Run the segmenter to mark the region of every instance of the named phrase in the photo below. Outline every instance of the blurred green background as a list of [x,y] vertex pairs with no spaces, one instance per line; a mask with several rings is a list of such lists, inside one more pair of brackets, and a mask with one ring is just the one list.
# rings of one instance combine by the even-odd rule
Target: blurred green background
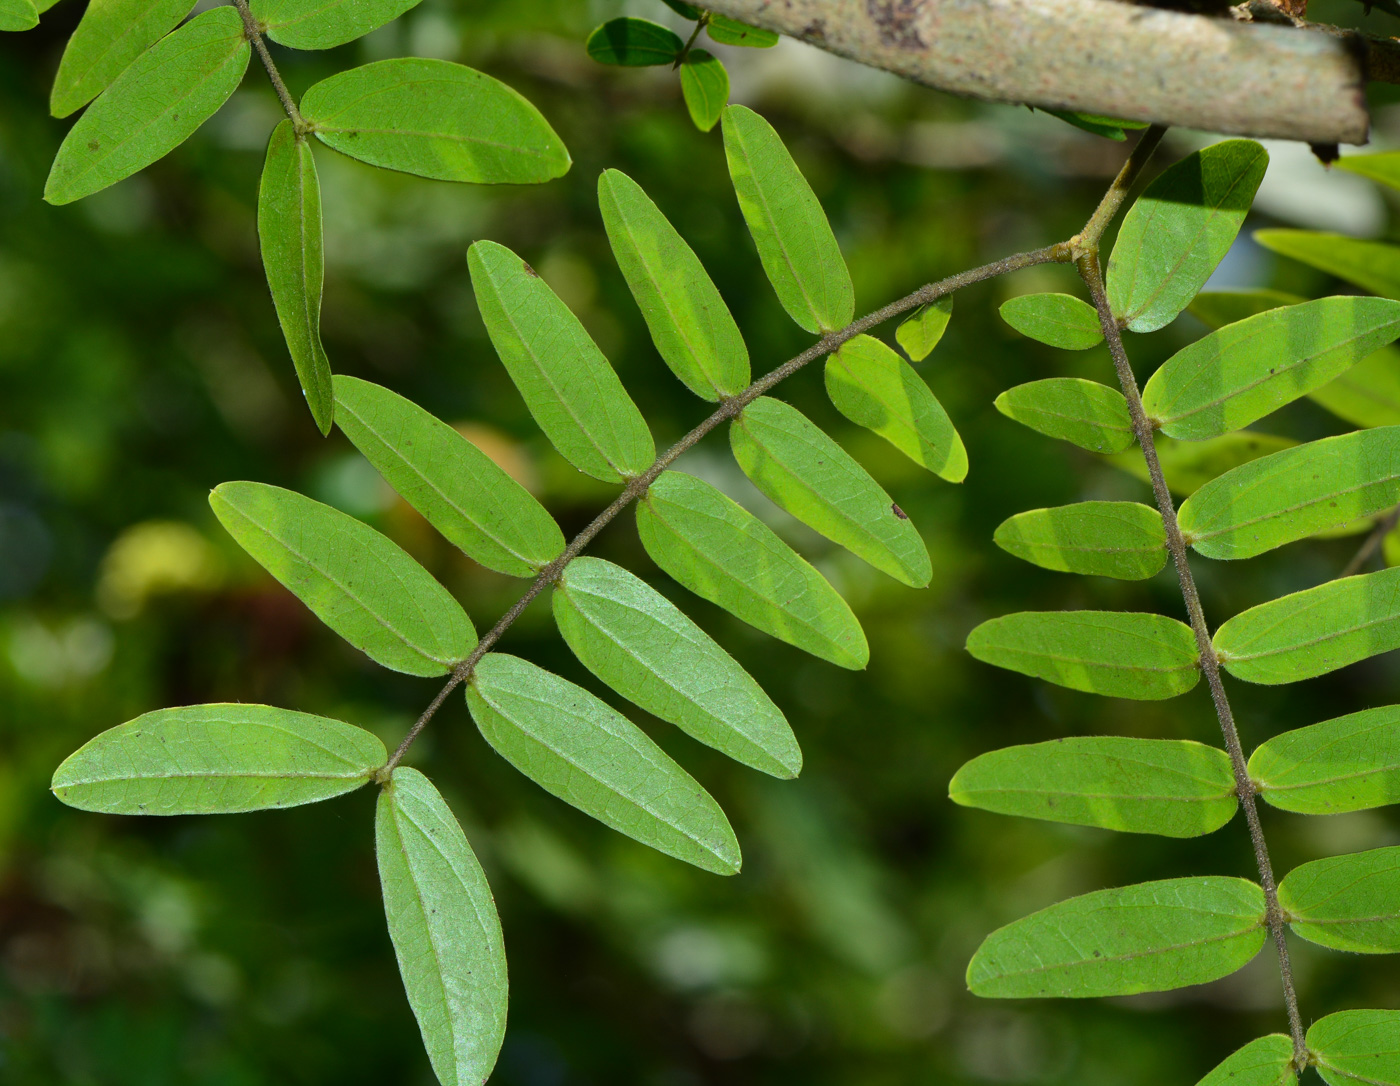
[[[47,86],[81,6],[64,0],[30,33],[0,38],[0,1081],[11,1084],[431,1083],[384,928],[372,850],[370,791],[295,811],[217,818],[132,821],[64,809],[46,790],[57,762],[97,732],[156,707],[219,700],[261,701],[341,718],[397,741],[437,686],[380,670],[342,643],[237,550],[208,513],[207,490],[239,477],[296,488],[371,521],[423,561],[487,628],[523,587],[466,561],[401,504],[339,433],[321,440],[303,407],[267,294],[256,247],[254,193],[277,104],[259,70],[188,145],[138,176],[69,208],[40,202],[47,166],[67,126],[46,116]],[[964,991],[964,964],[988,930],[1065,896],[1152,877],[1253,871],[1242,822],[1197,842],[1141,838],[1001,818],[952,806],[945,783],[969,756],[1016,742],[1097,733],[1218,740],[1205,687],[1167,703],[1112,702],[978,665],[960,647],[973,624],[1013,609],[1080,607],[1182,610],[1171,571],[1140,585],[1056,575],[1016,561],[991,545],[992,529],[1012,512],[1093,497],[1147,498],[1144,485],[1099,460],[1015,426],[991,407],[1003,388],[1054,373],[1112,379],[1102,348],[1072,356],[1019,338],[995,316],[1002,299],[1035,289],[1077,290],[1070,271],[1052,266],[965,291],[942,346],[920,368],[965,435],[972,471],[962,487],[923,474],[826,405],[817,367],[784,385],[780,394],[817,418],[877,475],[922,531],[935,562],[931,589],[905,590],[796,525],[747,488],[717,433],[682,462],[748,503],[824,570],[856,606],[873,646],[869,670],[849,674],[763,637],[660,577],[622,517],[593,548],[652,579],[750,668],[792,721],[807,758],[798,782],[765,779],[647,718],[638,721],[722,801],[745,848],[744,873],[727,880],[696,871],[611,833],[526,782],[484,744],[455,696],[411,753],[461,817],[496,889],[512,968],[510,1025],[495,1081],[504,1084],[900,1083],[1189,1084],[1240,1043],[1285,1026],[1272,954],[1225,981],[1156,997],[1056,1003],[976,1001]],[[412,54],[456,59],[501,77],[538,104],[575,156],[566,178],[534,189],[460,187],[378,172],[318,147],[328,240],[324,339],[336,369],[390,386],[464,429],[533,487],[571,535],[612,496],[559,460],[538,435],[484,335],[462,257],[471,240],[490,237],[517,249],[576,310],[615,365],[664,447],[707,413],[662,366],[610,254],[595,203],[597,174],[616,166],[640,181],[693,244],[734,311],[760,373],[807,346],[765,282],[727,181],[720,138],[690,126],[672,73],[595,67],[581,46],[588,29],[625,6],[564,0],[426,1],[398,23],[331,54],[276,52],[293,92],[365,59]],[[1037,112],[958,101],[785,41],[772,52],[724,50],[738,99],[775,122],[828,210],[866,312],[938,276],[1075,233],[1126,151]],[[1257,210],[1216,281],[1320,293],[1340,286],[1269,256],[1247,239],[1251,226],[1287,223],[1382,237],[1394,232],[1393,204],[1363,180],[1327,174],[1302,148],[1276,145]],[[1386,657],[1284,690],[1231,686],[1247,749],[1275,732],[1396,699],[1394,660]],[[1212,619],[1336,574],[1357,541],[1300,544],[1240,566],[1197,565]],[[1400,1007],[1400,979],[1388,958],[1351,958],[1294,943],[1305,1016],[1352,1006]],[[1276,866],[1400,840],[1393,812],[1310,819],[1264,811]],[[540,604],[511,629],[503,647],[603,692],[563,648]],[[1129,345],[1141,375],[1202,330],[1185,318]],[[1344,428],[1304,401],[1259,427],[1304,438]],[[657,0],[625,9],[670,21]],[[1205,139],[1175,134],[1168,155]],[[1378,111],[1381,144],[1397,120]]]

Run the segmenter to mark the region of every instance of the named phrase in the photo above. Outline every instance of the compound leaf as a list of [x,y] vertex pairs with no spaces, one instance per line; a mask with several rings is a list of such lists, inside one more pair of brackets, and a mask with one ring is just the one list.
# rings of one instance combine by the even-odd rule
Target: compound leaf
[[240,83],[249,61],[250,49],[239,14],[230,6],[208,10],[160,40],[122,71],[74,125],[59,148],[45,186],[44,199],[54,205],[67,204],[121,181],[178,147],[220,108]]
[[654,460],[655,448],[647,425],[616,374],[576,316],[533,269],[508,248],[492,241],[477,241],[467,251],[472,282],[485,325],[500,358],[534,418],[556,449],[579,470],[606,482],[618,482],[644,473]]
[[461,434],[412,402],[383,387],[351,377],[336,376],[337,422],[349,438],[407,503],[422,514],[444,537],[483,566],[515,577],[533,577],[564,550],[565,540],[555,520],[523,486]]
[[676,376],[697,395],[712,402],[742,392],[750,382],[749,356],[741,334],[729,310],[697,256],[642,188],[625,174],[611,168],[600,175],[598,189],[602,217],[615,258],[646,321],[657,350]]
[[757,113],[741,105],[728,105],[723,112],[723,136],[729,171],[743,215],[758,250],[761,263],[786,312],[800,327],[812,333],[833,332],[850,323],[854,312],[854,287],[825,212],[773,127]]
[[679,727],[694,738],[750,766],[780,778],[797,777],[803,757],[785,717],[744,669],[726,652],[659,592],[623,568],[597,558],[579,557],[567,566],[553,593],[553,612],[561,634],[580,661],[611,688],[652,714]]
[[654,562],[677,582],[758,629],[841,667],[863,669],[870,658],[865,635],[850,608],[825,578],[757,518],[704,481],[677,471],[663,472],[637,504],[637,524],[642,543]]
[[388,759],[383,743],[372,733],[337,720],[257,704],[210,704],[153,711],[98,735],[70,756],[55,771],[51,787],[59,800],[78,809],[112,814],[167,815],[229,813],[293,806],[331,798],[361,787]]
[[791,515],[894,578],[913,587],[927,586],[932,574],[929,556],[919,533],[886,492],[851,456],[800,412],[785,402],[762,396],[746,406],[730,425],[730,442],[737,463],[758,489]]
[[1340,278],[1381,296],[1400,299],[1400,246],[1384,242],[1355,239],[1344,235],[1287,229],[1267,229],[1255,231],[1252,238],[1263,247]]
[[719,874],[735,874],[741,867],[740,847],[721,809],[709,794],[635,725],[587,691],[522,659],[491,652],[481,659],[467,685],[467,700],[474,720],[489,743],[515,767],[546,790],[616,830],[669,855]]
[[1286,292],[1268,289],[1201,292],[1197,295],[1187,307],[1187,311],[1213,330],[1257,314],[1306,301],[1304,297]]
[[602,24],[590,33],[586,42],[586,50],[591,59],[603,64],[625,66],[655,66],[673,64],[685,45],[678,35],[666,27],[645,19],[630,17],[619,17]]
[[916,371],[885,343],[866,334],[849,339],[826,361],[825,382],[830,401],[848,419],[875,432],[915,462],[950,482],[960,482],[966,477],[968,465],[965,447],[945,410]]
[[768,48],[776,45],[779,40],[779,33],[770,30],[751,26],[726,16],[711,13],[707,25],[707,31],[712,40],[725,45],[761,48]]
[[1028,511],[1009,518],[996,529],[993,541],[1005,551],[1039,566],[1058,571],[1100,575],[1125,580],[1140,580],[1153,576],[1164,567],[1167,557],[1164,526],[1159,511],[1134,502],[1091,501],[1060,507]]
[[1133,444],[1134,436],[1126,401],[1120,392],[1098,382],[1077,378],[1049,378],[1015,386],[998,396],[993,404],[1002,414],[1042,434],[1067,441],[1093,452],[1106,453],[1120,452]]
[[1292,870],[1278,885],[1279,904],[1293,931],[1302,938],[1330,948],[1357,953],[1393,953],[1400,950],[1400,847],[1387,847],[1312,861]]
[[1387,1010],[1350,1010],[1331,1014],[1315,1022],[1307,1031],[1306,1042],[1314,1066],[1329,1086],[1400,1086],[1400,1012]]
[[1006,814],[1121,831],[1183,838],[1209,834],[1229,822],[1238,804],[1229,756],[1224,751],[1191,741],[1106,737],[1079,737],[1007,748],[980,755],[958,770],[949,786],[950,799],[961,805]]
[[471,621],[454,598],[398,545],[357,519],[299,494],[265,484],[243,481],[224,483],[212,490],[209,503],[220,521],[242,548],[343,638],[385,667],[418,676],[442,675],[470,654],[477,641]]
[[1080,691],[1141,700],[1158,700],[1173,697],[1193,688],[1199,677],[1197,644],[1190,628],[1177,620],[1156,614],[1087,611],[1021,612],[983,622],[968,635],[966,648],[976,659]]
[[929,355],[940,341],[950,321],[954,303],[954,295],[950,293],[920,307],[897,327],[895,339],[914,362],[921,361]]
[[1169,990],[1211,981],[1235,972],[1255,956],[1265,940],[1265,901],[1262,889],[1251,881],[1225,877],[1196,877],[1156,881],[1090,893],[1056,904],[995,931],[987,937],[967,968],[967,983],[974,995],[999,998],[1116,996]]
[[38,25],[39,12],[33,0],[0,0],[0,31],[26,31]]
[[727,71],[721,61],[704,49],[692,49],[681,66],[680,79],[683,97],[692,121],[699,130],[709,132],[719,120],[721,113],[729,98],[730,84]]
[[1126,213],[1107,268],[1107,294],[1113,313],[1134,332],[1151,332],[1168,324],[1191,302],[1234,242],[1267,167],[1268,155],[1261,145],[1249,140],[1227,140],[1195,152],[1167,169],[1152,182]]
[[566,174],[572,161],[561,140],[533,104],[502,82],[462,65],[436,59],[400,58],[373,62],[332,76],[310,87],[299,108],[319,140],[342,153],[374,166],[446,181],[521,184],[543,182]]
[[1012,328],[1031,339],[1065,350],[1084,350],[1101,342],[1103,337],[1097,310],[1080,299],[1064,293],[1042,293],[1018,296],[1007,301],[1000,308],[1000,316]]
[[407,997],[419,1026],[432,1067],[442,1086],[480,1086],[492,1071],[505,1033],[508,989],[507,966],[502,933],[494,901],[486,877],[456,818],[434,785],[419,771],[400,766],[379,796],[375,821],[376,853],[387,923]]
[[[50,110],[54,117],[66,117],[99,95],[133,62],[180,23],[193,5],[190,0],[92,0],[65,48],[51,89]],[[0,29],[10,29],[1,22]]]
[[[1175,493],[1188,496],[1211,480],[1240,465],[1271,453],[1298,445],[1293,439],[1250,431],[1239,431],[1221,437],[1198,442],[1155,437],[1154,443],[1167,485]],[[1111,457],[1114,465],[1145,482],[1150,480],[1143,456],[1135,450]]]
[[1282,1034],[1271,1034],[1251,1042],[1228,1057],[1200,1080],[1197,1086],[1296,1086],[1297,1076],[1293,1063],[1294,1052],[1291,1038]]
[[1400,351],[1393,346],[1386,346],[1366,357],[1327,384],[1309,393],[1309,397],[1325,409],[1347,422],[1360,427],[1374,427],[1400,424]]
[[252,12],[265,28],[265,35],[281,45],[300,50],[318,50],[334,48],[359,38],[392,21],[417,5],[421,0],[249,0]]
[[1306,814],[1330,814],[1363,810],[1400,802],[1400,706],[1385,706],[1358,712],[1280,734],[1258,747],[1248,761],[1249,774],[1262,798],[1276,808]]

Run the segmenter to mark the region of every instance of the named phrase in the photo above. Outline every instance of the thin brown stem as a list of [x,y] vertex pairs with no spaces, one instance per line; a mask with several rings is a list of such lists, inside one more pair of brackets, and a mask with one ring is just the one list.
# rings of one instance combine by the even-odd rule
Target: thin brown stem
[[697,20],[695,28],[679,53],[672,67],[674,71],[679,69],[691,51],[703,28],[708,25],[710,17],[709,12],[707,11],[702,13],[701,17]]
[[1339,576],[1348,577],[1358,573],[1379,547],[1387,534],[1394,530],[1400,521],[1400,505],[1388,513],[1374,528]]
[[243,21],[245,36],[253,48],[257,52],[284,110],[299,136],[309,129],[285,84],[267,48],[259,25],[252,13],[246,0],[231,0]]
[[1096,252],[1104,231],[1116,215],[1141,172],[1161,141],[1166,131],[1165,126],[1153,125],[1145,130],[1084,228],[1074,240],[1081,250]]

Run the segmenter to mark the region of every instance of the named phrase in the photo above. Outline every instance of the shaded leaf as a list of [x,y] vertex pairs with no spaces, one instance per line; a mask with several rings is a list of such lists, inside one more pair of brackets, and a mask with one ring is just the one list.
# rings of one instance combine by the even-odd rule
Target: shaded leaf
[[955,295],[950,293],[918,308],[897,327],[896,340],[914,362],[921,361],[931,353],[941,339],[949,323],[953,309]]
[[[194,6],[191,0],[91,0],[65,48],[50,92],[50,111],[54,117],[66,117],[99,95],[136,59],[178,25]],[[0,29],[28,29],[5,26],[4,14],[0,14]],[[37,12],[28,26],[37,24]]]
[[1388,847],[1316,860],[1294,869],[1278,885],[1279,904],[1292,930],[1303,939],[1334,949],[1358,953],[1392,953],[1400,950],[1400,847]]
[[1400,802],[1400,706],[1385,706],[1347,715],[1275,736],[1256,749],[1248,761],[1249,774],[1262,798],[1275,808],[1307,814],[1329,814],[1363,810]]
[[1015,386],[998,396],[993,404],[1002,414],[1040,433],[1069,442],[1094,452],[1111,453],[1126,449],[1133,443],[1134,437],[1126,400],[1120,392],[1098,382],[1077,378],[1049,378]]
[[1393,346],[1386,346],[1366,357],[1329,383],[1308,394],[1312,400],[1344,421],[1362,427],[1400,425],[1400,351]]
[[664,3],[683,18],[696,21],[700,19],[703,13],[701,9],[683,0],[663,0]]
[[586,42],[587,53],[593,60],[604,64],[626,66],[655,66],[673,64],[685,45],[682,39],[670,29],[648,20],[631,17],[619,17],[600,25],[591,32]]
[[1137,130],[1148,127],[1147,122],[1129,121],[1100,115],[1074,111],[1046,110],[1043,111],[1085,131],[1117,141],[1126,140],[1126,131]]
[[1060,507],[1028,511],[1009,518],[997,528],[993,541],[1005,551],[1039,566],[1058,571],[1107,576],[1125,580],[1138,580],[1153,576],[1165,566],[1167,555],[1164,529],[1159,511],[1137,503],[1093,501]]
[[727,45],[760,48],[768,48],[776,45],[779,39],[779,34],[771,30],[750,26],[729,17],[711,12],[707,25],[708,34],[716,42]]
[[[1240,465],[1271,453],[1296,446],[1297,442],[1289,438],[1249,431],[1239,431],[1221,437],[1200,442],[1179,440],[1154,436],[1154,443],[1168,488],[1178,495],[1190,495],[1211,480]],[[1141,452],[1135,450],[1110,457],[1110,463],[1144,481],[1150,483],[1147,467]]]
[[730,85],[727,71],[721,61],[703,49],[691,49],[680,67],[680,79],[684,101],[692,121],[700,131],[709,132],[719,120],[722,110],[728,101]]
[[1334,167],[1354,173],[1393,188],[1400,188],[1400,153],[1391,151],[1387,152],[1353,155],[1348,155],[1333,163]]
[[1306,1034],[1307,1046],[1314,1066],[1329,1086],[1400,1086],[1400,1012],[1387,1010],[1350,1010],[1331,1014],[1313,1023]]
[[999,311],[1003,320],[1015,330],[1030,338],[1054,347],[1070,350],[1083,350],[1097,345],[1103,338],[1097,311],[1081,299],[1062,293],[1044,293],[1017,296],[1002,304]]
[[1400,299],[1400,246],[1384,242],[1357,239],[1337,234],[1287,229],[1256,230],[1252,238],[1263,247],[1340,278],[1381,296]]
[[1294,1054],[1291,1038],[1282,1034],[1271,1034],[1251,1042],[1228,1057],[1200,1080],[1197,1086],[1296,1086],[1297,1076],[1292,1064]]
[[1257,314],[1306,301],[1304,297],[1286,292],[1269,289],[1210,291],[1198,294],[1187,307],[1187,311],[1213,330]]
[[0,0],[0,31],[22,31],[31,29],[38,25],[39,12],[33,0]]
[[249,0],[252,13],[265,27],[266,36],[278,43],[294,49],[313,50],[329,49],[355,40],[392,21],[417,5],[420,0]]

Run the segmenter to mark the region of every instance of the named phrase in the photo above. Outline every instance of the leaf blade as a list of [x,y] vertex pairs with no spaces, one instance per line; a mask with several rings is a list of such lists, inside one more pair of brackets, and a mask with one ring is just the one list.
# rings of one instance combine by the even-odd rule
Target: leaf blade
[[1296,1086],[1297,1076],[1292,1063],[1294,1056],[1292,1041],[1287,1035],[1271,1034],[1251,1042],[1225,1059],[1200,1080],[1197,1086]]
[[137,58],[177,26],[194,5],[188,0],[98,0],[89,4],[65,48],[50,92],[50,113],[57,118],[68,116],[100,94]]
[[250,0],[250,10],[265,28],[266,35],[279,44],[298,50],[316,50],[331,49],[355,40],[392,21],[416,6],[421,0]]
[[684,101],[692,121],[701,132],[709,132],[719,120],[723,109],[728,102],[730,86],[727,70],[721,61],[704,49],[691,49],[680,67],[680,79]]
[[1329,1086],[1397,1086],[1400,1082],[1400,1012],[1383,1010],[1349,1010],[1328,1015],[1312,1024],[1306,1035],[1307,1045],[1315,1067]]
[[1291,929],[1300,937],[1329,948],[1356,953],[1395,953],[1400,947],[1400,847],[1388,847],[1312,861],[1292,870],[1278,885],[1279,902]]
[[1083,350],[1097,345],[1103,338],[1097,311],[1081,299],[1064,293],[1044,293],[1017,296],[1002,304],[999,311],[1003,320],[1014,329],[1027,337],[1057,348],[1069,350]]
[[1329,814],[1363,810],[1400,802],[1400,706],[1385,706],[1350,714],[1276,735],[1257,748],[1249,759],[1248,772],[1262,798],[1275,808],[1306,814]]
[[919,308],[898,325],[896,332],[896,341],[914,362],[922,361],[930,354],[941,340],[950,321],[953,309],[955,294],[949,293]]
[[673,64],[685,45],[680,37],[668,28],[644,19],[632,17],[619,17],[599,25],[588,36],[585,47],[589,57],[599,63],[620,66],[655,66]]
[[1135,440],[1125,398],[1120,392],[1100,383],[1078,378],[1048,378],[1016,386],[1000,394],[994,402],[996,409],[1004,415],[1044,435],[1067,441],[1093,452],[1112,453],[1127,449]]
[[1287,229],[1267,229],[1254,231],[1253,239],[1265,248],[1352,283],[1382,297],[1400,299],[1400,247],[1385,242],[1356,239],[1344,235]]
[[996,545],[1014,555],[1043,568],[1066,572],[1106,576],[1124,580],[1141,580],[1153,576],[1165,566],[1167,556],[1165,531],[1159,511],[1137,503],[1096,501],[1055,508],[1032,510],[1010,517],[997,528],[993,538]]

